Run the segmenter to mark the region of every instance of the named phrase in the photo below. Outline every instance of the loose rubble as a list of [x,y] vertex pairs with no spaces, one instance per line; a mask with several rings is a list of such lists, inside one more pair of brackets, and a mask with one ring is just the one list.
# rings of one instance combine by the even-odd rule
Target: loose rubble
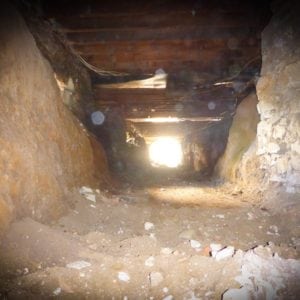
[[77,261],[67,264],[66,267],[69,268],[80,270],[84,268],[90,267],[91,265],[91,263],[81,260],[82,261]]

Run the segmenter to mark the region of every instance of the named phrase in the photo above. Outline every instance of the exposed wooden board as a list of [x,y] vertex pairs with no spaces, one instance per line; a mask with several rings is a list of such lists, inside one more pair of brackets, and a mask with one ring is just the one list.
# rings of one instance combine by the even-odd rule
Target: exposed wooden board
[[115,29],[130,28],[134,29],[145,28],[155,28],[178,25],[185,26],[197,25],[205,28],[209,27],[221,28],[249,26],[258,26],[261,22],[258,14],[248,13],[244,14],[218,11],[198,11],[193,15],[192,11],[187,10],[185,11],[171,11],[162,13],[158,11],[151,13],[139,15],[138,17],[133,17],[133,15],[102,15],[98,17],[72,17],[68,16],[57,18],[56,21],[62,25],[62,32],[91,32],[99,30],[99,28]]
[[178,118],[174,118],[168,117],[170,118],[129,118],[125,120],[128,121],[135,123],[158,123],[162,124],[169,123],[180,123],[188,121],[191,122],[217,122],[222,120],[222,117],[198,117]]
[[191,103],[203,101],[206,102],[211,101],[229,101],[235,98],[232,88],[216,87],[212,89],[204,90],[199,91],[195,90],[187,92],[188,91],[176,91],[165,89],[152,89],[144,88],[130,89],[132,88],[124,89],[111,89],[101,88],[101,86],[96,86],[94,89],[94,93],[96,101],[100,103],[106,103],[106,101],[125,104],[144,104],[173,103],[179,102],[186,103]]
[[172,40],[168,39],[164,40],[152,40],[116,41],[93,43],[87,43],[83,44],[71,43],[73,47],[78,53],[86,55],[97,54],[102,54],[109,55],[118,51],[136,53],[142,53],[154,51],[161,52],[167,52],[167,53],[176,51],[178,52],[196,49],[197,50],[224,50],[228,49],[235,50],[246,49],[255,47],[260,49],[260,38],[255,35],[251,37],[239,39],[234,38],[232,39],[202,39],[194,40],[190,39]]
[[156,74],[156,75],[150,78],[141,80],[135,80],[122,83],[117,83],[102,85],[101,86],[102,89],[135,89],[139,88],[158,89],[165,89],[167,85],[167,76],[162,74]]
[[211,60],[217,57],[221,57],[227,60],[244,57],[254,57],[259,54],[259,47],[247,47],[234,50],[224,48],[206,49],[196,48],[180,47],[168,48],[166,47],[164,51],[157,50],[155,46],[146,50],[134,49],[125,51],[122,49],[110,49],[110,52],[102,52],[92,55],[86,55],[84,52],[83,58],[89,62],[93,62],[98,64],[102,62],[114,64],[122,64],[130,62],[136,64],[145,63],[145,61],[155,61],[159,62],[168,61],[192,61]]
[[[147,137],[170,136],[183,137],[190,133],[195,132],[199,132],[212,125],[212,124],[219,125],[219,123],[210,121],[197,122],[185,121],[187,122],[177,123],[135,123],[134,125],[139,131],[143,136]],[[222,126],[221,124],[220,122],[220,126]]]
[[215,41],[210,42],[198,41],[169,41],[169,44],[165,41],[143,41],[139,42],[135,41],[131,42],[127,41],[117,43],[82,45],[73,45],[74,50],[81,55],[88,56],[95,55],[104,59],[108,57],[116,57],[116,59],[124,57],[131,58],[131,57],[149,59],[160,57],[162,58],[168,54],[175,59],[178,58],[189,55],[193,59],[198,59],[200,55],[204,55],[209,52],[216,52],[229,51],[231,55],[240,55],[243,53],[250,53],[257,52],[260,48],[259,41],[252,38],[241,41],[234,39]]
[[254,1],[226,1],[206,0],[199,1],[191,0],[179,1],[173,0],[165,1],[167,0],[137,1],[99,1],[83,0],[79,1],[69,0],[53,0],[44,2],[44,10],[47,17],[59,16],[63,17],[67,14],[79,18],[88,18],[119,15],[117,16],[133,16],[138,17],[146,13],[149,14],[157,12],[164,13],[170,12],[170,10],[178,12],[192,12],[192,10],[208,13],[212,11],[219,12],[229,12],[239,14],[246,13],[250,11],[254,11],[258,14],[261,9],[259,5]]
[[129,29],[125,29],[121,31],[117,29],[105,30],[100,30],[97,32],[73,33],[66,33],[67,39],[73,42],[88,43],[93,43],[105,41],[136,40],[149,40],[178,39],[218,39],[241,38],[245,38],[253,36],[257,31],[257,27],[248,27],[244,28],[240,27],[230,27],[225,29],[227,30],[212,27],[204,28],[197,26],[170,26],[162,27],[158,29],[154,28],[144,28],[143,30]]
[[232,113],[235,109],[235,102],[233,99],[230,101],[215,101],[216,105],[214,109],[209,109],[208,103],[203,102],[183,104],[178,103],[156,104],[127,105],[118,103],[114,105],[110,104],[107,105],[100,102],[97,103],[97,108],[105,112],[109,108],[117,107],[122,109],[123,115],[127,118],[137,118],[160,117],[169,117],[186,118],[209,117],[218,117],[223,115],[226,113]]
[[153,60],[133,60],[112,61],[107,59],[105,61],[97,59],[97,57],[86,57],[87,61],[94,66],[100,69],[133,74],[154,74],[159,69],[163,69],[167,74],[179,72],[186,70],[202,73],[204,72],[213,74],[217,77],[230,72],[229,67],[236,65],[243,66],[250,60],[257,56],[258,50],[251,55],[245,55],[240,57],[236,57],[233,55],[225,55],[226,52],[220,53],[210,53],[211,56],[204,56],[197,60],[192,60],[187,57],[185,58],[174,60],[165,60],[161,59]]

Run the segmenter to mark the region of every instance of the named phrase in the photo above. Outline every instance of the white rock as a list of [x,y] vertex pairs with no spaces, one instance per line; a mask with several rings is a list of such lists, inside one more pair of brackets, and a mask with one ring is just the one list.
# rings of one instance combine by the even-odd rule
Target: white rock
[[118,272],[118,279],[121,281],[128,282],[130,281],[130,277],[128,273],[124,272],[120,271],[122,272]]
[[65,266],[68,268],[76,269],[78,270],[88,267],[92,266],[91,265],[91,263],[81,260],[80,261],[76,261],[68,264]]
[[215,257],[216,255],[218,251],[219,251],[224,247],[220,244],[213,243],[211,244],[210,245],[211,253],[212,257],[216,258]]
[[91,188],[84,186],[82,186],[79,191],[81,195],[82,194],[83,195],[87,193],[93,193],[93,190]]
[[96,202],[96,196],[93,194],[85,194],[84,197],[88,200],[93,201],[91,202]]
[[149,230],[153,229],[154,228],[154,224],[150,222],[145,222],[144,227],[144,229],[148,231]]
[[280,150],[280,146],[278,144],[270,142],[271,143],[268,143],[267,147],[267,151],[270,153],[278,153]]
[[168,255],[172,254],[173,250],[170,248],[161,248],[161,249],[160,253],[164,255]]
[[255,218],[253,213],[249,212],[247,213],[248,219],[249,220],[253,220]]
[[215,259],[218,261],[231,257],[234,255],[234,248],[233,246],[229,246],[225,248],[224,249],[217,252],[215,256]]
[[151,256],[146,260],[145,261],[145,266],[150,267],[154,266],[155,258],[152,256]]
[[222,299],[225,300],[248,300],[252,299],[250,292],[245,288],[243,287],[239,289],[230,289],[226,291],[223,295]]
[[192,248],[196,249],[200,249],[201,247],[201,243],[196,240],[190,240],[190,244]]
[[279,126],[274,126],[273,131],[273,138],[276,139],[282,139],[284,136],[286,132],[286,127],[282,126],[277,125]]
[[224,219],[226,217],[222,214],[217,214],[216,217],[222,219]]
[[159,272],[151,272],[149,275],[150,285],[153,287],[158,286],[163,280],[164,279],[162,274]]
[[63,290],[59,287],[57,288],[53,291],[53,295],[58,296],[61,292]]
[[195,230],[189,229],[187,230],[185,230],[180,233],[179,238],[182,239],[191,240],[195,237],[196,233]]
[[164,293],[168,293],[169,289],[166,287],[164,287],[163,290]]
[[291,145],[291,150],[298,154],[299,156],[300,154],[300,142],[298,141],[292,144]]
[[171,300],[175,298],[171,295],[169,295],[165,297],[164,296],[163,300]]

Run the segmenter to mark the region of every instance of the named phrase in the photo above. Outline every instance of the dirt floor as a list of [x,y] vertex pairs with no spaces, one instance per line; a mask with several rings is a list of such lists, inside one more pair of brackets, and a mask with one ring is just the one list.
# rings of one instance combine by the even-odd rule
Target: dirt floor
[[298,210],[287,210],[279,215],[273,215],[258,205],[259,199],[257,195],[247,196],[240,191],[229,186],[217,187],[212,181],[201,185],[162,186],[139,190],[125,189],[117,196],[84,187],[74,193],[74,206],[67,215],[52,224],[45,225],[29,219],[20,220],[14,224],[1,244],[0,251],[1,267],[0,271],[1,295],[2,299],[138,299],[233,299],[300,299],[300,225]]

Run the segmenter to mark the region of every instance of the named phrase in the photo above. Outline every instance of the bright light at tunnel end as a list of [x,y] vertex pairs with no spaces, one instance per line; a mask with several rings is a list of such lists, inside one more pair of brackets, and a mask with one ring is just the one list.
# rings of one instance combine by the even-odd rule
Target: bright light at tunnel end
[[152,143],[149,147],[149,155],[150,161],[153,166],[165,166],[171,168],[175,168],[179,166],[182,162],[182,156],[183,158],[181,143],[177,138],[171,137],[160,137],[155,140]]

